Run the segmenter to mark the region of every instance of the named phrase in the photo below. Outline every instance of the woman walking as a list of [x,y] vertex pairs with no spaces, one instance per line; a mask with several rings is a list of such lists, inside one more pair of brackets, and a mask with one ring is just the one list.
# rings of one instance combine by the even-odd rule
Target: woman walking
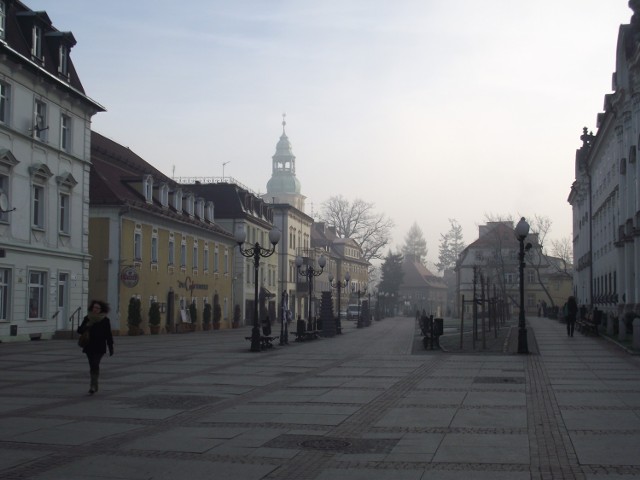
[[113,339],[111,329],[110,321],[107,315],[109,311],[109,307],[107,303],[96,300],[90,302],[88,314],[84,317],[83,321],[76,331],[81,335],[88,335],[88,339],[83,347],[83,353],[85,353],[88,359],[90,370],[90,388],[88,393],[92,395],[98,391],[98,386],[100,362],[108,347],[110,356],[113,356]]
[[573,337],[576,320],[578,309],[576,300],[574,296],[569,296],[567,303],[567,336]]

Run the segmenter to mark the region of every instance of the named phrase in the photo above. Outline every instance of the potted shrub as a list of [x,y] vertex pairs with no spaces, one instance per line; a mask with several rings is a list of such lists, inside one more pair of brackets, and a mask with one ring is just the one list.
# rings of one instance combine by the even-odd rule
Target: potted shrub
[[194,331],[197,323],[197,308],[195,304],[196,303],[190,303],[188,308],[189,310],[190,319],[191,323],[191,330]]
[[221,307],[219,303],[214,303],[213,312],[213,326],[214,330],[216,330],[220,329],[222,314],[222,312]]
[[203,329],[206,330],[210,330],[211,326],[212,309],[210,304],[208,303],[204,305],[203,316]]
[[160,324],[161,316],[160,307],[158,302],[152,302],[148,312],[150,333],[153,334],[158,334],[160,329]]
[[240,307],[237,303],[234,308],[233,322],[232,327],[235,328],[239,328],[240,324],[241,311]]
[[128,315],[127,319],[128,329],[128,335],[137,335],[141,334],[140,325],[142,321],[141,308],[141,300],[135,297],[131,297],[129,302],[128,309]]

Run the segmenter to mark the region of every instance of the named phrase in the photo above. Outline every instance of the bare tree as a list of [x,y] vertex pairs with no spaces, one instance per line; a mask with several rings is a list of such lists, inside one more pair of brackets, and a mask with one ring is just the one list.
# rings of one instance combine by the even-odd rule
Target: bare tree
[[571,239],[568,237],[564,237],[560,239],[551,241],[551,253],[554,258],[558,260],[557,262],[553,262],[554,267],[558,270],[558,272],[568,277],[572,277],[570,270],[573,263],[573,248]]
[[353,239],[362,249],[364,259],[370,262],[374,259],[383,259],[383,249],[391,242],[391,230],[394,226],[394,222],[383,214],[375,212],[373,203],[358,199],[350,202],[342,196],[334,196],[323,202],[320,214],[320,220],[336,228],[336,233],[340,237]]

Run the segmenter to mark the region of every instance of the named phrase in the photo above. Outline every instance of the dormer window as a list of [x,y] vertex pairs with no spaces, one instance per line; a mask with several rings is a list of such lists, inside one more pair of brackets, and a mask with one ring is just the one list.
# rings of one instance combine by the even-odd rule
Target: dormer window
[[143,194],[147,203],[153,203],[153,177],[150,175],[145,175],[143,178]]
[[212,223],[214,222],[214,203],[211,201],[207,201],[205,207],[205,220]]
[[182,189],[178,188],[174,193],[174,197],[173,206],[177,213],[182,213],[182,202],[183,196]]
[[59,53],[58,72],[61,76],[65,77],[69,76],[68,66],[69,58],[69,46],[62,44],[59,47]]
[[199,197],[196,201],[196,213],[197,217],[201,220],[204,220],[204,199]]
[[43,33],[41,27],[35,24],[32,29],[32,44],[31,53],[33,58],[42,61],[43,63],[42,44]]
[[195,203],[195,199],[194,195],[190,193],[187,197],[187,201],[186,210],[189,216],[194,216]]
[[6,23],[6,6],[4,1],[0,0],[0,39],[5,39],[6,35],[5,33]]
[[169,203],[169,187],[167,183],[164,183],[160,185],[159,192],[159,200],[163,208],[167,208]]

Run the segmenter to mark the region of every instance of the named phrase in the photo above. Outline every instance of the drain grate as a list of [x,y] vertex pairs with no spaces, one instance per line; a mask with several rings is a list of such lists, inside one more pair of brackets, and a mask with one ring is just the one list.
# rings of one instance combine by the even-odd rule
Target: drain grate
[[320,438],[318,439],[304,440],[297,445],[307,449],[319,450],[328,451],[343,451],[348,448],[351,447],[352,443],[348,441],[339,439],[331,438]]
[[298,435],[283,434],[269,441],[265,446],[271,448],[297,449],[321,451],[346,454],[383,453],[389,453],[397,443],[399,439],[388,439],[380,438],[370,439],[330,437],[326,436]]
[[473,383],[484,384],[524,384],[526,380],[522,377],[476,377]]

